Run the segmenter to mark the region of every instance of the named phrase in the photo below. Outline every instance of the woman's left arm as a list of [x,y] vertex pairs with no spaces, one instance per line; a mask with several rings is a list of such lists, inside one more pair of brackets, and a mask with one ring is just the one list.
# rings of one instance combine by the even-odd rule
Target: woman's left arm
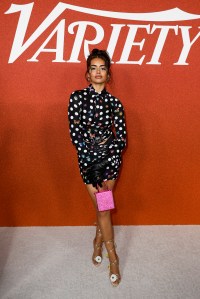
[[126,125],[125,120],[124,109],[122,104],[119,99],[115,98],[114,101],[114,103],[112,103],[112,107],[113,121],[115,129],[116,137],[111,145],[110,149],[114,147],[118,151],[116,152],[121,153],[124,148],[125,148],[126,144]]

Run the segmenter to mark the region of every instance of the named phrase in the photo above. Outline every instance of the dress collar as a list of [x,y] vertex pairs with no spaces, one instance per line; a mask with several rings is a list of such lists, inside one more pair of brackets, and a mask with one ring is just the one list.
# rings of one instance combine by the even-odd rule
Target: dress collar
[[91,95],[100,96],[107,94],[107,92],[105,88],[100,92],[99,93],[95,91],[94,87],[93,87],[91,83],[88,87],[89,88],[89,92]]

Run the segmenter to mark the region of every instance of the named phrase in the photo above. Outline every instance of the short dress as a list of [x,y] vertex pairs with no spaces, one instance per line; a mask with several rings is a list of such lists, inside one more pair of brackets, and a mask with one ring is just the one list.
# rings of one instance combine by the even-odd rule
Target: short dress
[[88,170],[91,166],[100,162],[104,159],[107,159],[107,164],[104,172],[102,175],[102,181],[113,180],[117,179],[121,163],[121,154],[126,145],[126,129],[124,111],[123,106],[119,99],[110,94],[105,88],[100,93],[96,92],[92,85],[89,85],[88,87],[82,90],[78,90],[73,92],[70,97],[68,108],[69,129],[72,143],[75,145],[77,151],[80,173],[85,184],[93,184],[91,177],[88,174]]

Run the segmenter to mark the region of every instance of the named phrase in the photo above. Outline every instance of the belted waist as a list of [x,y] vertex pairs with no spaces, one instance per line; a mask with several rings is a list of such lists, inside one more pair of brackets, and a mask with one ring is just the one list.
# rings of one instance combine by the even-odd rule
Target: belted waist
[[96,147],[96,146],[111,145],[109,144],[113,141],[114,137],[113,131],[107,138],[103,139],[104,138],[99,138],[99,140],[92,139],[91,141],[85,143],[92,145]]

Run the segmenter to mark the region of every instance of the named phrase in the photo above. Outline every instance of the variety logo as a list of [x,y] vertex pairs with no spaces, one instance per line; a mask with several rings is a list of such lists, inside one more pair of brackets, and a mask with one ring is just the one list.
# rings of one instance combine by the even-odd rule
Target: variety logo
[[[200,15],[187,13],[177,8],[165,11],[145,13],[128,13],[108,11],[98,10],[76,6],[61,2],[59,2],[56,6],[32,34],[27,40],[26,35],[27,30],[32,13],[34,3],[19,5],[13,3],[5,14],[20,13],[19,19],[8,62],[13,63],[42,35],[65,10],[71,10],[94,16],[110,18],[119,20],[123,20],[122,24],[110,24],[112,29],[108,44],[107,50],[112,59],[120,38],[120,34],[126,26],[128,31],[121,55],[119,60],[112,63],[125,64],[136,64],[140,65],[144,63],[146,55],[142,53],[140,58],[136,60],[130,59],[130,55],[136,49],[142,52],[147,37],[155,32],[159,33],[150,61],[145,64],[161,65],[161,55],[169,34],[171,31],[176,36],[181,36],[183,45],[177,58],[173,65],[188,65],[187,59],[192,47],[200,36],[200,31],[194,36],[191,32],[192,26],[166,25],[152,24],[152,22],[177,22],[200,19]],[[104,40],[106,32],[102,26],[98,22],[84,21],[77,21],[70,24],[67,29],[69,34],[74,35],[74,41],[69,59],[65,61],[64,56],[66,29],[66,20],[62,19],[42,44],[31,58],[26,61],[38,62],[38,56],[43,52],[51,52],[55,53],[55,58],[52,62],[65,63],[80,63],[79,57],[82,49],[84,49],[84,54],[86,58],[89,53],[89,48],[91,45],[96,46]],[[89,26],[95,31],[95,38],[92,40],[87,40],[85,36]],[[45,48],[54,35],[56,35],[56,45],[54,49]],[[137,34],[141,29],[146,32],[146,37],[138,42]],[[124,23],[125,20],[132,21],[140,21],[151,22],[150,24],[129,24]]]

